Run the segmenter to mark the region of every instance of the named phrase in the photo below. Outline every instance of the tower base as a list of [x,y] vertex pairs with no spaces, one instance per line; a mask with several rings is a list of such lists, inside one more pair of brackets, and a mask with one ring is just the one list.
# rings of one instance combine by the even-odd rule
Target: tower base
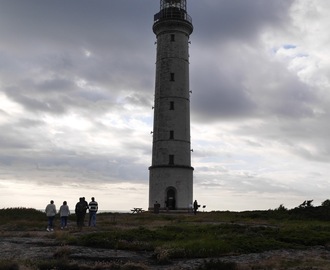
[[156,204],[160,204],[158,205],[159,210],[183,210],[188,211],[189,208],[191,208],[193,197],[193,168],[186,166],[151,166],[149,169],[150,173],[149,180],[149,210],[154,210]]

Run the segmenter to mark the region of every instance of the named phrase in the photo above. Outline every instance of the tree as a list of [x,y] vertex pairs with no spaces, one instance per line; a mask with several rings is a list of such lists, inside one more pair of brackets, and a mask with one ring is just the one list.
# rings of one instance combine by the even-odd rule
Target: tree
[[278,211],[287,211],[287,208],[282,204],[281,203],[279,207],[274,210]]
[[330,207],[330,200],[328,199],[326,200],[323,202],[322,202],[321,206],[326,207]]

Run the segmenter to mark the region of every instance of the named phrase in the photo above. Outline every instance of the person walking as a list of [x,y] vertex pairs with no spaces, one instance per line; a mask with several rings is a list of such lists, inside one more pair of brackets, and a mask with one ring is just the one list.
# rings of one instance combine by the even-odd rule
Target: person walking
[[52,231],[54,230],[54,226],[53,224],[56,213],[56,207],[53,200],[51,200],[49,204],[46,206],[45,211],[46,215],[48,219],[48,225],[46,230],[48,231]]
[[86,204],[85,200],[81,197],[77,203],[75,207],[75,212],[77,220],[77,227],[81,230],[84,225],[84,219],[86,212]]
[[70,216],[70,211],[66,201],[64,201],[60,208],[59,212],[61,221],[61,228],[62,230],[66,228],[67,228],[67,221],[69,214]]
[[193,204],[194,214],[195,216],[197,212],[199,206],[197,200],[195,200]]
[[92,196],[91,201],[89,204],[89,226],[94,226],[95,228],[96,224],[96,214],[98,210],[98,203],[96,202],[94,196],[93,198]]

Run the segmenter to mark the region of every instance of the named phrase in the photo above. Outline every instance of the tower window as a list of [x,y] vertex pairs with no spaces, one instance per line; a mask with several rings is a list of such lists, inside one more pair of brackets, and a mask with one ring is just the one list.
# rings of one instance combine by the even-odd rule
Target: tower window
[[170,139],[174,140],[172,139],[174,139],[174,131],[172,129],[170,132]]
[[174,155],[169,155],[169,165],[174,165]]
[[175,75],[174,77],[175,74],[174,73],[170,73],[170,81],[175,81]]
[[170,103],[170,110],[174,110],[174,102],[172,100]]
[[175,34],[171,34],[171,42],[174,42],[175,40]]

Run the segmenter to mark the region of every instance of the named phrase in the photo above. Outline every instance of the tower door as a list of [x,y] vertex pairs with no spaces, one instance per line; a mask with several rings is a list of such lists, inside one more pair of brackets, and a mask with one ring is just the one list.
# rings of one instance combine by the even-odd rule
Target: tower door
[[170,210],[175,210],[176,208],[176,193],[174,188],[170,188],[167,190],[166,199],[166,207]]

